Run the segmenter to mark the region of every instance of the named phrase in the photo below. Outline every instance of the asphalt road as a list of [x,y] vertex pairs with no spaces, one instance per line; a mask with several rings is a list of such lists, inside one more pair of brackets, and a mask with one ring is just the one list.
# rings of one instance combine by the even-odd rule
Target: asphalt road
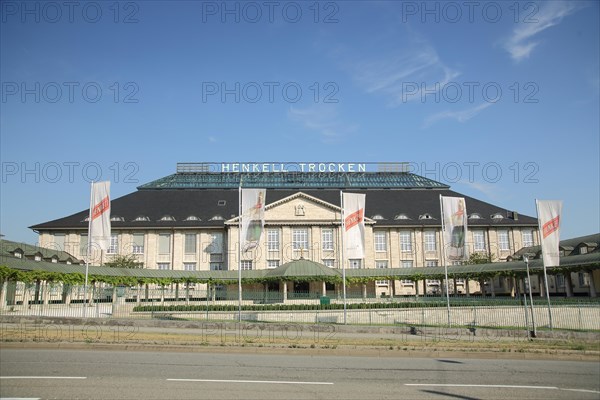
[[133,352],[98,350],[66,350],[0,349],[0,398],[118,399],[382,399],[600,399],[600,362],[550,361],[479,359],[394,358],[256,354],[244,354],[227,351],[216,353]]

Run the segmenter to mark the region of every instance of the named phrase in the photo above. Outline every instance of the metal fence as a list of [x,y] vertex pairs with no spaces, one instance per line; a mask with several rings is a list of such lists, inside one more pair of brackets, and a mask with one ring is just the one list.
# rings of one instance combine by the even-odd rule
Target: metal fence
[[152,289],[141,287],[96,287],[89,291],[89,296],[84,302],[85,292],[83,287],[72,287],[67,290],[61,285],[44,287],[19,284],[0,308],[0,314],[19,316],[155,319],[218,321],[233,321],[241,319],[245,321],[338,324],[429,326],[457,326],[522,329],[530,330],[535,322],[536,327],[588,331],[600,331],[600,300],[587,298],[552,298],[550,310],[546,299],[537,297],[532,305],[527,306],[524,297],[511,297],[451,296],[449,311],[444,296],[376,297],[360,291],[348,293],[345,312],[343,308],[343,300],[339,293],[293,292],[287,293],[243,290],[241,313],[238,309],[238,292],[221,287],[207,289],[176,288],[172,287]]

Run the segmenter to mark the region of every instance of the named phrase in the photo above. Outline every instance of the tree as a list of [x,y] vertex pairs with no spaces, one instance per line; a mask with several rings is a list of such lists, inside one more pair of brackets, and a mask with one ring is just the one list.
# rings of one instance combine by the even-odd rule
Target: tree
[[138,268],[142,268],[143,264],[137,261],[136,255],[131,254],[126,255],[116,255],[112,261],[105,263],[105,266],[113,268],[127,268],[131,269]]
[[465,265],[482,264],[491,263],[492,261],[493,255],[476,252],[472,252],[474,253],[471,253],[467,261],[464,262]]

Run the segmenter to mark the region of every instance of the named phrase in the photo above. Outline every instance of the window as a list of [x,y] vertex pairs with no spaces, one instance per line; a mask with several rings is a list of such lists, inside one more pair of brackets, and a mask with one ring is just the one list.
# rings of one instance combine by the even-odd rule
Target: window
[[474,213],[472,214],[467,218],[470,219],[482,219],[481,215],[478,213]]
[[410,218],[405,214],[399,214],[394,217],[395,220],[409,220]]
[[80,257],[85,257],[87,256],[88,242],[88,234],[86,233],[82,233],[81,235],[80,233],[79,253]]
[[142,233],[136,233],[134,234],[133,235],[132,246],[132,250],[133,254],[143,254],[144,252],[144,234]]
[[325,251],[331,251],[334,249],[333,240],[333,230],[331,229],[322,229],[322,250]]
[[485,239],[484,231],[480,230],[474,230],[473,232],[474,248],[475,251],[484,251],[486,250]]
[[137,217],[136,217],[134,221],[139,222],[144,221],[148,221],[150,220],[149,217],[145,216],[139,216]]
[[212,221],[224,220],[224,218],[220,215],[216,215],[212,217],[211,216],[210,221]]
[[159,270],[170,270],[170,263],[157,263],[157,266]]
[[252,270],[253,262],[250,260],[243,260],[241,263],[241,269],[244,270]]
[[65,250],[65,241],[66,235],[63,233],[57,233],[55,234],[54,235],[54,245],[53,249],[63,251]]
[[192,262],[187,262],[183,264],[185,272],[186,271],[195,271],[196,269],[196,263]]
[[21,259],[23,256],[23,252],[19,250],[17,250],[14,252],[14,256],[17,258]]
[[375,251],[378,252],[385,252],[387,251],[387,247],[386,232],[384,231],[375,231],[374,233],[374,237]]
[[[376,261],[376,268],[380,269],[384,269],[388,268],[388,262],[386,261]],[[389,281],[387,280],[376,280],[375,283],[378,286],[387,286],[389,285]]]
[[107,254],[116,254],[118,251],[118,235],[116,234],[112,234],[110,239],[110,243],[107,252]]
[[267,268],[272,269],[279,267],[279,260],[267,260]]
[[185,234],[184,245],[184,253],[187,254],[196,254],[196,245],[197,239],[196,241],[197,235],[195,234]]
[[496,213],[492,215],[491,216],[491,220],[492,218],[493,222],[498,222],[502,220],[504,218],[502,214],[500,213]]
[[171,234],[165,233],[161,233],[160,235],[159,233],[158,248],[159,254],[170,254],[171,238]]
[[325,259],[323,260],[322,261],[323,265],[328,266],[326,267],[333,268],[334,266],[335,260],[331,259]]
[[401,265],[402,268],[412,268],[413,266],[413,261],[411,260],[402,260]]
[[579,250],[579,254],[587,254],[588,252],[588,248],[585,246],[581,246]]
[[587,273],[583,272],[579,272],[578,275],[578,279],[579,287],[584,287],[589,286],[589,277]]
[[409,231],[401,231],[400,234],[400,241],[401,251],[404,252],[412,252],[412,247],[411,232]]
[[209,246],[209,253],[214,254],[222,254],[223,246],[223,233],[219,232],[215,232],[211,233],[211,242]]
[[267,247],[268,251],[279,251],[280,247],[280,233],[279,229],[267,229]]
[[34,257],[35,261],[41,261],[42,258],[40,254],[36,254]]
[[382,215],[378,214],[377,214],[370,217],[374,220],[383,220],[385,219]]
[[210,265],[210,270],[216,271],[219,270],[223,270],[223,264],[219,262],[211,262]]
[[426,214],[423,214],[419,216],[419,220],[424,220],[435,219],[428,213],[424,213]]
[[425,251],[436,251],[436,238],[435,231],[425,231],[424,233]]
[[52,264],[53,263],[57,263],[58,262],[58,258],[55,256],[54,255],[51,259]]
[[124,220],[124,218],[120,216],[112,216],[110,219],[111,222],[123,222]]
[[565,287],[565,279],[564,275],[556,275],[556,281],[557,287],[561,288]]
[[359,269],[361,268],[362,260],[360,259],[350,259],[349,262],[349,268],[352,269]]
[[166,216],[161,217],[160,221],[175,221],[175,218],[173,216],[169,215],[164,215]]
[[186,221],[198,221],[202,220],[198,217],[194,215],[192,215],[188,216],[185,220]]
[[524,230],[523,229],[522,234],[523,247],[530,247],[534,245],[533,238],[533,231],[531,230]]
[[218,201],[217,205],[220,206],[225,206],[226,204],[226,200],[218,200]]
[[401,280],[402,285],[405,286],[414,286],[414,282],[410,280],[406,279],[402,279],[404,280]]
[[430,261],[426,261],[425,264],[426,267],[437,267],[438,265],[438,261],[436,260],[428,260]]
[[509,235],[507,230],[502,230],[498,231],[498,240],[499,250],[502,251],[506,251],[510,250],[509,239]]
[[433,280],[427,279],[426,282],[427,286],[439,286],[440,284],[440,280]]
[[294,228],[292,232],[292,244],[294,250],[302,250],[300,249],[308,250],[308,228]]

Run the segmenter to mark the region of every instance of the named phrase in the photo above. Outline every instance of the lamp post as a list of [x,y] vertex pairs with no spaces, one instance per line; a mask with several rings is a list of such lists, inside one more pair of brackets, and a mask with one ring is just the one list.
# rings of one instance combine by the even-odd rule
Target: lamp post
[[533,301],[532,299],[531,282],[529,268],[529,257],[527,254],[523,255],[523,259],[526,265],[527,279],[527,285],[529,294],[530,302],[531,313],[532,325],[531,337],[535,338],[536,336],[536,329],[534,315]]

